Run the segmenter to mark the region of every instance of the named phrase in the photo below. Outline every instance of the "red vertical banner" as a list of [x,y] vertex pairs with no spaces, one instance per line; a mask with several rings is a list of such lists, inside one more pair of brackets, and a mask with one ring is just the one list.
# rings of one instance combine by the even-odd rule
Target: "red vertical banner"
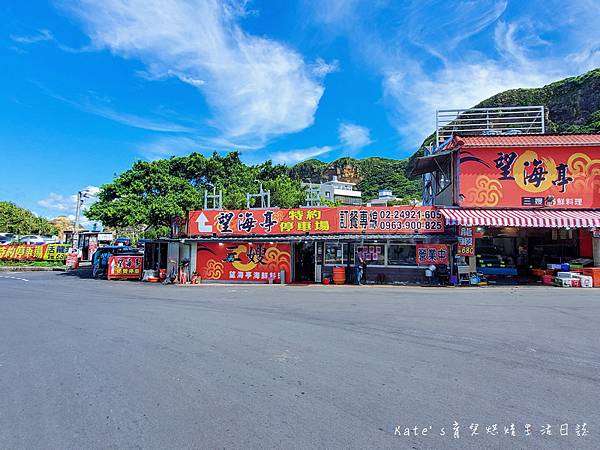
[[474,227],[458,226],[458,241],[457,254],[460,256],[475,256],[475,238]]

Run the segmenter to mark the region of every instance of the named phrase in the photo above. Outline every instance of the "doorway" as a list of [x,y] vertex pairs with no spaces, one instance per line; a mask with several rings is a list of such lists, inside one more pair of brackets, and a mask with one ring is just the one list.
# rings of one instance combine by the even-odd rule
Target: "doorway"
[[294,244],[294,282],[314,282],[315,278],[315,247],[313,242],[300,242]]

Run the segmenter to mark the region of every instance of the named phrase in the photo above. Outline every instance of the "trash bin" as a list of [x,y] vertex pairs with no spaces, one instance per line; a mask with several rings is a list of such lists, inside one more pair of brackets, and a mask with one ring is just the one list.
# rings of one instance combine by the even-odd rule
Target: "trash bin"
[[345,267],[334,267],[333,270],[333,280],[334,284],[339,285],[345,284],[346,280],[346,274]]

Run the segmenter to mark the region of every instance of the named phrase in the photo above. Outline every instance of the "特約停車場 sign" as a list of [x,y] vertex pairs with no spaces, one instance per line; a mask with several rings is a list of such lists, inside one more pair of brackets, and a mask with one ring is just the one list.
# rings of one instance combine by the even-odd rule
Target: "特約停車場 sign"
[[376,233],[440,233],[444,231],[444,219],[439,211],[433,207],[412,207],[408,206],[388,207],[349,207],[280,209],[230,210],[214,210],[190,211],[188,219],[188,235],[286,235],[358,233],[365,232]]

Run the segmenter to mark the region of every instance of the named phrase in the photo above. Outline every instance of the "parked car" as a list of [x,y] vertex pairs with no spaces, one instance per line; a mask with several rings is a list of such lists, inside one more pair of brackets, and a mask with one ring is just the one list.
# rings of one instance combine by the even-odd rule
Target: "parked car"
[[21,236],[18,240],[19,243],[26,244],[45,244],[46,242],[45,238],[44,236],[36,235],[24,235],[26,236]]
[[114,245],[125,246],[129,246],[131,242],[130,238],[126,237],[119,237],[114,241]]
[[15,238],[16,237],[14,233],[0,233],[0,244],[9,244],[13,242]]

